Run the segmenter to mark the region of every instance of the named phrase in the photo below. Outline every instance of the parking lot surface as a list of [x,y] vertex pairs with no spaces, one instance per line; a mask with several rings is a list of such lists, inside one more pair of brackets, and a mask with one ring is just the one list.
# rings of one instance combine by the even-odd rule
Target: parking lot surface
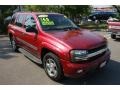
[[120,40],[114,40],[110,38],[110,33],[108,32],[95,32],[102,35],[108,39],[108,45],[111,51],[111,59],[107,66],[104,70],[99,72],[95,72],[88,76],[84,78],[79,78],[75,79],[69,78],[64,78],[64,80],[60,82],[55,82],[48,78],[43,69],[41,66],[34,63],[27,58],[22,54],[20,53],[16,53],[12,51],[10,45],[9,46],[9,41],[8,37],[1,35],[0,36],[0,84],[18,84],[22,85],[27,84],[48,85],[57,85],[61,84],[70,85],[109,85],[116,85],[120,84]]

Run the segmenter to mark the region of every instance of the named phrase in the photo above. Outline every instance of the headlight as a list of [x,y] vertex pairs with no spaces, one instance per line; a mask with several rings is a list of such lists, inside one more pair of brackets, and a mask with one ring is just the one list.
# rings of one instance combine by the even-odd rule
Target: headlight
[[87,50],[73,50],[69,53],[71,54],[71,59],[73,62],[78,61],[82,61],[87,59],[84,57],[86,57],[88,53]]

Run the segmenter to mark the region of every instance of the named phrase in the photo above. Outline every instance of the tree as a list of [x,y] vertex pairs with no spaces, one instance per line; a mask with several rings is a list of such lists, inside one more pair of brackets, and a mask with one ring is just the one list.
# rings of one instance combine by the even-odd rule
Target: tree
[[91,11],[91,6],[87,5],[38,5],[40,6],[36,5],[27,5],[23,6],[17,5],[18,6],[14,5],[12,6],[8,5],[4,6],[6,5],[2,6],[0,6],[0,14],[1,12],[0,17],[0,26],[2,30],[2,32],[6,32],[6,28],[5,30],[6,27],[3,22],[4,22],[4,19],[8,16],[10,16],[15,12],[23,10],[24,11],[28,11],[35,12],[33,11],[40,12],[56,12],[64,14],[70,18],[74,20],[77,18],[81,18],[80,17],[88,15]]
[[113,7],[118,11],[116,12],[120,13],[120,5],[113,5]]
[[33,6],[24,6],[24,10],[27,11],[32,11],[47,12],[56,12],[61,13],[66,15],[74,21],[77,21],[75,20],[82,18],[80,17],[85,16],[89,15],[89,14],[91,11],[91,6],[87,5],[45,5],[37,6],[31,5]]
[[68,5],[66,6],[64,6],[64,12],[69,18],[73,19],[74,22],[79,23],[79,20],[84,16],[86,16],[90,14],[91,10],[91,6],[87,5],[71,5],[73,6]]
[[11,16],[13,13],[13,11],[17,6],[3,5],[1,5],[0,8],[1,13],[0,16],[0,25],[1,29],[0,27],[0,32],[3,33],[7,32],[6,27],[4,24],[4,20],[7,16]]
[[30,5],[28,6],[23,6],[24,10],[27,11],[31,11],[35,12],[33,11],[42,12],[59,12],[60,11],[60,7],[57,5],[52,6],[54,5],[39,5],[41,6],[35,5]]
[[28,11],[32,11],[47,12],[59,12],[69,15],[67,16],[72,15],[73,16],[77,14],[86,15],[88,15],[91,11],[91,6],[87,5],[63,5],[65,6],[61,5],[39,5],[41,6],[35,5],[27,5],[22,7],[25,9],[23,10]]
[[120,5],[113,5],[113,6],[116,10],[118,14],[117,13],[117,18],[120,19]]

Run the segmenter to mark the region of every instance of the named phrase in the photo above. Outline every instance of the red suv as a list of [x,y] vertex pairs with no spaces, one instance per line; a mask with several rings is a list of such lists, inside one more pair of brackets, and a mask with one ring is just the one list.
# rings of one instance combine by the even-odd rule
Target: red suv
[[32,60],[38,63],[43,65],[45,71],[50,78],[57,81],[61,79],[62,79],[63,76],[76,77],[82,76],[86,74],[90,71],[95,70],[95,69],[104,67],[106,65],[110,58],[110,52],[107,46],[107,40],[103,37],[87,30],[84,30],[79,28],[69,19],[64,15],[63,14],[55,13],[49,13],[23,12],[19,12],[15,14],[12,17],[10,24],[8,26],[8,32],[12,48],[15,51],[19,50],[21,52],[26,56]]

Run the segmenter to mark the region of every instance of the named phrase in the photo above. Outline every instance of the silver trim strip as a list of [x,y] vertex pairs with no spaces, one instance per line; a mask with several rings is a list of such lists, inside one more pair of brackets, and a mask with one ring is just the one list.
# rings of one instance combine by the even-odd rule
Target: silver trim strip
[[104,52],[109,48],[105,48],[103,49],[102,49],[96,52],[89,54],[88,54],[86,58],[89,58],[95,56]]
[[25,50],[21,48],[19,48],[19,50],[22,54],[26,56],[33,61],[37,63],[42,64],[42,63],[41,59],[38,58],[32,55],[32,54]]
[[96,52],[89,54],[85,57],[77,57],[77,59],[86,60],[88,60],[90,58],[100,54],[108,50],[108,48],[103,48],[105,49],[102,49]]
[[37,50],[37,47],[33,46],[34,45],[30,44],[27,42],[17,37],[17,40],[23,43],[29,47],[35,50]]

